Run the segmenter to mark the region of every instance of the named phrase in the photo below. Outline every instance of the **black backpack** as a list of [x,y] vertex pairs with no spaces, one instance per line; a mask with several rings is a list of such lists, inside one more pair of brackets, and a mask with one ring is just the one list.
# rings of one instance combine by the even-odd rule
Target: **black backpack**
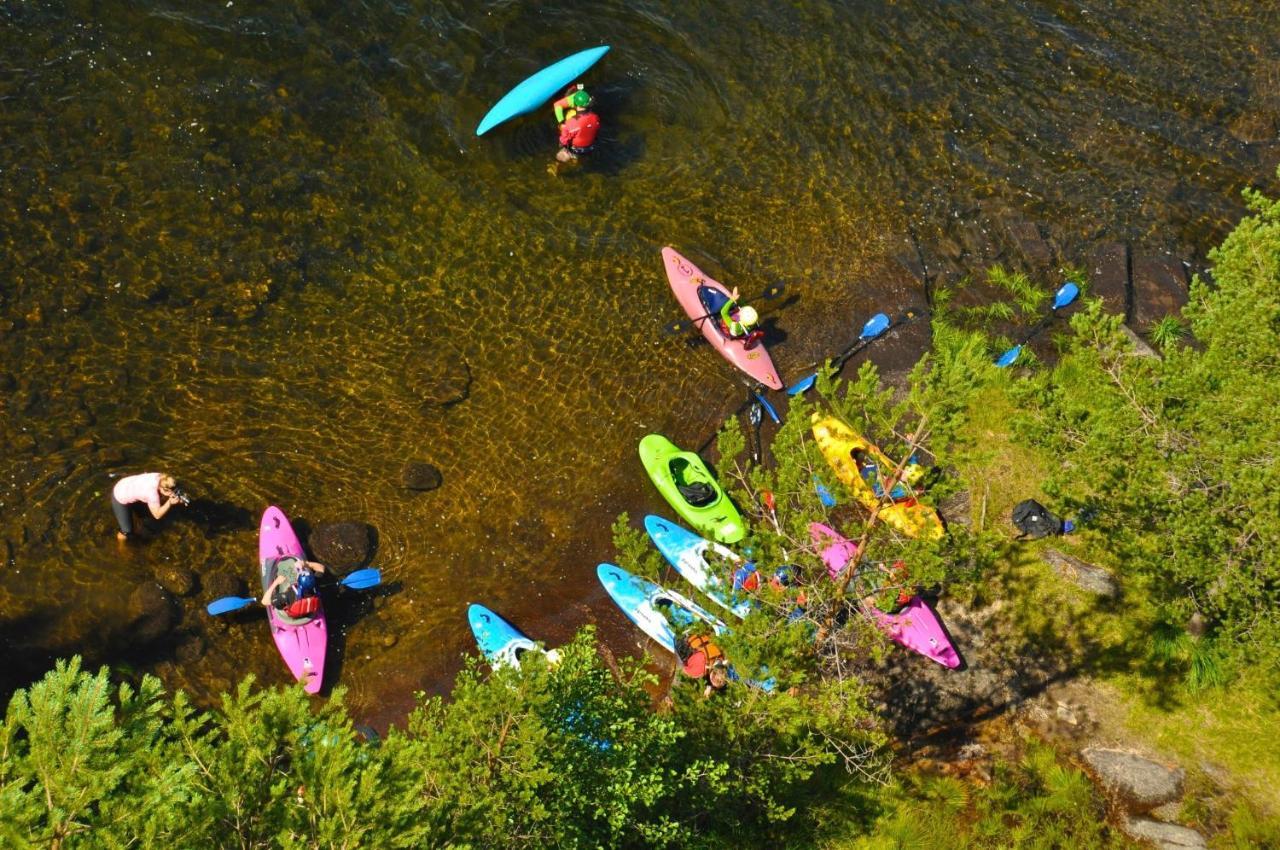
[[1063,521],[1034,500],[1028,499],[1017,504],[1012,510],[1012,521],[1021,533],[1019,537],[1028,537],[1032,539],[1038,539],[1046,536],[1063,534],[1064,530],[1064,525]]

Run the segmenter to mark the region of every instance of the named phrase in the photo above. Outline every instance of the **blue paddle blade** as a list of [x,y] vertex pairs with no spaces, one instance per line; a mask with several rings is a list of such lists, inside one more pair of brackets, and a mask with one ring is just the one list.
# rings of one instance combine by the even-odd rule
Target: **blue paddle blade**
[[890,325],[890,319],[885,313],[877,313],[865,324],[860,335],[860,339],[867,340],[878,336],[884,332]]
[[1079,296],[1079,287],[1073,282],[1067,282],[1058,290],[1053,303],[1053,310],[1058,310],[1072,303]]
[[339,583],[343,586],[352,589],[365,589],[379,585],[381,581],[381,574],[378,568],[367,568],[352,572]]
[[815,372],[801,379],[790,386],[786,391],[789,396],[794,396],[804,392],[811,388],[816,381],[817,373]]
[[206,608],[208,614],[215,616],[240,610],[259,601],[255,599],[239,597],[222,597],[208,604]]
[[813,478],[815,490],[823,505],[828,508],[833,507],[837,504],[835,497],[831,493],[821,482],[816,475]]
[[999,367],[1004,368],[1009,366],[1015,362],[1019,355],[1022,349],[1022,345],[1017,345],[1002,354],[994,363]]
[[769,415],[774,422],[780,424],[780,417],[770,402],[760,393],[753,393],[755,398]]

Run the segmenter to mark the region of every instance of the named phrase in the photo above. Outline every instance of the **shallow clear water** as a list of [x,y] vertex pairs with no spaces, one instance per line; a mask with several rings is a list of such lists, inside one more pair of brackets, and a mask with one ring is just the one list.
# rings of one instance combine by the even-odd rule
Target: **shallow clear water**
[[[628,3],[145,3],[0,5],[0,349],[6,410],[0,468],[0,534],[9,554],[0,573],[0,632],[19,682],[67,651],[138,664],[203,695],[248,670],[271,682],[286,675],[258,617],[211,625],[203,592],[185,599],[174,633],[140,646],[129,623],[129,592],[169,563],[253,579],[257,515],[271,502],[308,525],[351,518],[377,529],[376,563],[399,590],[374,605],[334,604],[336,680],[369,712],[445,683],[471,644],[463,606],[480,600],[553,643],[591,620],[622,650],[637,640],[599,593],[593,576],[616,512],[659,509],[634,453],[640,436],[657,429],[686,444],[702,442],[742,394],[736,377],[711,349],[674,342],[657,329],[681,315],[664,279],[659,249],[669,243],[744,293],[782,279],[795,296],[769,318],[772,349],[785,380],[854,334],[869,313],[919,304],[924,295],[897,259],[944,256],[978,268],[989,221],[1020,218],[1041,224],[1064,260],[1082,263],[1092,241],[1105,238],[1186,257],[1201,254],[1238,218],[1243,185],[1273,186],[1276,141],[1241,142],[1275,106],[1280,20],[1265,4],[1095,3]],[[582,169],[553,177],[550,109],[474,138],[477,121],[510,86],[552,60],[598,42],[614,48],[587,78],[606,124],[599,150]],[[118,549],[106,497],[110,473],[172,469],[207,506],[200,522],[176,516],[150,544]],[[399,470],[410,459],[438,465],[445,484],[429,494],[403,490]],[[467,400],[445,407],[429,403],[443,376],[471,375]],[[197,635],[207,648],[174,658]]]

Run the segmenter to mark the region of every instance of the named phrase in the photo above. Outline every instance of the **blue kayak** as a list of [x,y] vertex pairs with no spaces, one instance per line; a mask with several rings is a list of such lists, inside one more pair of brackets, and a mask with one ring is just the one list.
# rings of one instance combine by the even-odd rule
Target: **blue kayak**
[[717,635],[725,631],[725,626],[719,619],[679,593],[664,588],[649,580],[632,574],[614,564],[602,563],[597,568],[598,577],[605,589],[624,614],[648,636],[675,655],[676,635],[672,628],[673,622],[683,630],[698,620],[708,623]]
[[606,54],[611,47],[604,45],[579,52],[563,59],[539,71],[526,79],[512,89],[488,111],[476,129],[476,135],[480,136],[499,124],[512,118],[535,110],[559,93],[588,70]]
[[[743,564],[743,559],[723,545],[708,540],[674,523],[654,515],[647,515],[644,520],[646,530],[661,554],[684,579],[719,605],[743,619],[752,609],[750,600],[734,600],[731,581],[726,581],[720,574],[731,575],[733,570]],[[707,558],[709,549],[720,562],[718,568],[711,565]]]
[[494,667],[505,666],[519,667],[521,655],[529,651],[543,653],[542,649],[526,636],[499,615],[482,605],[472,603],[468,608],[468,620],[480,650]]

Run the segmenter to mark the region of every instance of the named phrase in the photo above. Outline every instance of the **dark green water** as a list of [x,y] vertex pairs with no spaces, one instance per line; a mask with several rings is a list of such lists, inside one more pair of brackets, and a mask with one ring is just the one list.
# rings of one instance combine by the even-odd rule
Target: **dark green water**
[[[471,646],[463,605],[482,600],[553,643],[586,621],[600,622],[618,650],[636,644],[593,582],[614,514],[658,509],[635,457],[635,442],[650,429],[700,443],[741,394],[727,365],[707,348],[686,348],[656,331],[680,313],[664,280],[659,249],[670,243],[744,292],[783,279],[801,296],[772,317],[773,353],[786,380],[855,331],[869,313],[921,303],[922,293],[893,260],[921,249],[980,266],[985,222],[1000,215],[1040,223],[1066,260],[1081,262],[1095,239],[1200,254],[1238,218],[1242,186],[1274,184],[1275,132],[1280,16],[1260,3],[888,3],[158,3],[0,3],[0,378],[5,406],[0,474],[0,630],[15,681],[37,674],[60,652],[134,662],[202,695],[249,671],[282,682],[286,672],[257,619],[211,625],[202,611],[208,592],[184,599],[173,632],[141,646],[130,629],[129,593],[170,564],[253,578],[257,515],[272,502],[309,524],[352,518],[377,529],[376,563],[400,589],[374,607],[336,603],[333,680],[349,686],[358,709],[402,702],[413,689],[441,687]],[[548,175],[555,139],[548,109],[475,139],[478,119],[511,85],[551,60],[600,42],[614,49],[588,77],[606,125],[599,151],[576,173]],[[217,509],[197,523],[178,517],[151,543],[120,551],[112,535],[108,473],[170,469]],[[445,476],[439,491],[411,494],[398,483],[407,460],[434,462]],[[469,398],[446,407],[431,403],[443,376],[470,373]]]

